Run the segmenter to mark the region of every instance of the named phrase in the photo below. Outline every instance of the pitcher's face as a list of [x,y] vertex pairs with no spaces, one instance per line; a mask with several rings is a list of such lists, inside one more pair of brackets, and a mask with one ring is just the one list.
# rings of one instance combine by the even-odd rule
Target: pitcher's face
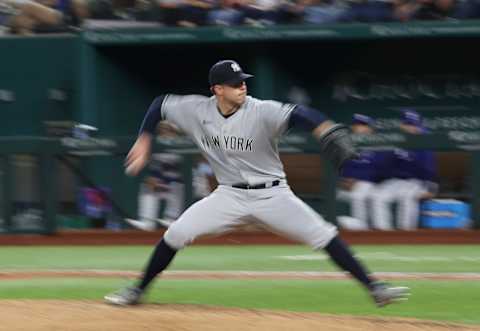
[[222,97],[224,100],[226,102],[236,106],[241,106],[245,101],[247,93],[247,87],[245,81],[242,81],[236,84],[221,84],[217,90],[217,95]]

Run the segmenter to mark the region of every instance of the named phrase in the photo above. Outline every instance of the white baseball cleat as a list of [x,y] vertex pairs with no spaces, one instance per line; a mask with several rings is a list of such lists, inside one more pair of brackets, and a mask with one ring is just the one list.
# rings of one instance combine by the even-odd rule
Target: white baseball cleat
[[370,293],[373,299],[378,307],[382,307],[392,303],[396,303],[404,301],[407,301],[410,294],[410,289],[407,287],[394,287],[386,283],[382,282],[374,282],[371,288]]
[[121,289],[117,291],[107,295],[104,298],[105,302],[113,305],[124,306],[140,304],[139,303],[142,296],[142,290],[136,287],[126,287],[128,288]]
[[145,231],[155,231],[156,229],[156,225],[154,221],[147,220],[141,221],[136,220],[127,218],[125,218],[125,221],[132,226],[138,229]]

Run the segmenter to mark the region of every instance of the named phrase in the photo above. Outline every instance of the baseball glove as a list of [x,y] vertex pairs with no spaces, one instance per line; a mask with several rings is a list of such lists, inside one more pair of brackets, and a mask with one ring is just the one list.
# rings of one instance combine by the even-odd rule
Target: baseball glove
[[345,161],[353,158],[358,157],[355,147],[351,138],[349,128],[342,124],[335,124],[319,137],[319,142],[323,153],[333,164],[336,169],[340,172]]

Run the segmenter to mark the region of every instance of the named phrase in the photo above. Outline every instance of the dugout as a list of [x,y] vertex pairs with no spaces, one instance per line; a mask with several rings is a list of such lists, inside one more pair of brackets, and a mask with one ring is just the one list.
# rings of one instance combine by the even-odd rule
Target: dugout
[[[353,112],[360,112],[376,117],[378,130],[388,132],[397,127],[400,110],[406,107],[415,107],[426,119],[426,125],[431,131],[456,130],[476,130],[480,128],[480,117],[476,108],[480,97],[480,79],[476,65],[480,50],[471,46],[480,31],[475,21],[452,24],[441,22],[422,22],[407,24],[353,24],[325,26],[283,26],[256,28],[236,28],[154,29],[150,28],[114,29],[97,28],[84,31],[82,35],[81,77],[79,89],[82,93],[78,109],[81,120],[98,126],[102,132],[116,135],[135,134],[146,107],[156,95],[164,92],[209,94],[207,80],[208,68],[220,58],[234,58],[248,71],[255,73],[256,77],[249,81],[249,88],[253,95],[263,98],[272,98],[287,102],[307,103],[326,112],[335,119],[348,123]],[[292,186],[318,208],[325,208],[324,199],[317,197],[330,194],[322,191],[321,160],[315,155],[291,156],[284,157]],[[451,174],[448,168],[454,159],[460,164],[470,164],[464,153],[452,154],[438,153],[442,174]]]

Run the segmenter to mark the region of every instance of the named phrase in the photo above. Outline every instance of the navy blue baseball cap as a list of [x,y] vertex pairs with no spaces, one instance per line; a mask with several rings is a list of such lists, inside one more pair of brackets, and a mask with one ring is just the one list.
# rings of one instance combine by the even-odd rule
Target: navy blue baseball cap
[[352,124],[359,124],[371,126],[374,122],[372,118],[366,115],[355,113],[353,116]]
[[214,64],[211,68],[209,72],[209,80],[210,86],[220,84],[233,85],[241,82],[254,76],[243,72],[241,68],[238,63],[232,60],[223,60]]
[[420,115],[415,111],[411,109],[405,109],[404,111],[403,109],[402,119],[402,123],[412,125],[417,127],[422,128],[422,119]]

